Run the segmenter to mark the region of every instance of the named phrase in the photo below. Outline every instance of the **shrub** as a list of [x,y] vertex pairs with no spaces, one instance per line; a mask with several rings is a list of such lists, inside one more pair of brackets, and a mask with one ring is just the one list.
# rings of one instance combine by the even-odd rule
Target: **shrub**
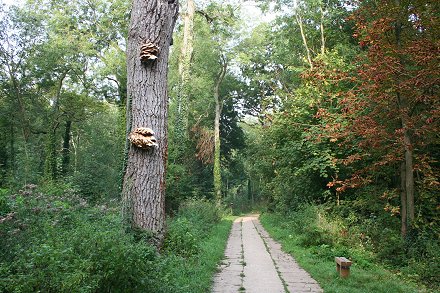
[[200,248],[199,243],[201,239],[201,232],[190,221],[185,218],[178,218],[172,221],[169,221],[167,235],[164,242],[164,251],[170,254],[172,253],[184,257],[188,257],[193,256],[199,253]]
[[209,229],[212,225],[216,224],[220,221],[221,217],[221,212],[214,202],[202,198],[202,199],[193,198],[185,201],[180,205],[178,213],[178,217],[185,218],[190,222],[195,225],[205,230]]
[[198,254],[200,250],[199,243],[208,233],[211,228],[221,220],[221,213],[218,207],[211,201],[204,199],[191,198],[183,202],[180,206],[176,217],[168,221],[168,230],[164,245],[164,251],[184,257],[190,257]]
[[7,198],[7,205],[15,215],[0,225],[0,244],[2,248],[0,254],[0,292],[152,292],[157,283],[155,273],[157,258],[155,250],[145,242],[136,242],[132,235],[123,232],[119,211],[108,206],[89,207],[85,201],[71,193],[63,195],[50,195],[41,193],[33,186],[23,189]]

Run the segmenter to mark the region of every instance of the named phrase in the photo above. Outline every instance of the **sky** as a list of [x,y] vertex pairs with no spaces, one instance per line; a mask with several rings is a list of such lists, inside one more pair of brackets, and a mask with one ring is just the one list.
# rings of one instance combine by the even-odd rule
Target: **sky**
[[260,23],[263,22],[267,22],[271,21],[276,18],[275,17],[275,13],[271,13],[263,14],[255,1],[243,1],[241,10],[242,16],[243,19],[248,21],[251,27],[255,26]]
[[14,4],[20,3],[23,1],[21,0],[0,0],[0,3],[5,4],[9,6],[9,5]]
[[[254,26],[262,21],[266,22],[269,21],[273,20],[275,16],[273,14],[269,14],[263,15],[257,5],[255,1],[240,1],[238,2],[242,2],[242,15],[244,18],[248,20],[252,27],[253,26]],[[24,0],[0,0],[0,3],[3,3],[9,6],[10,5],[15,4],[19,4],[24,2]]]

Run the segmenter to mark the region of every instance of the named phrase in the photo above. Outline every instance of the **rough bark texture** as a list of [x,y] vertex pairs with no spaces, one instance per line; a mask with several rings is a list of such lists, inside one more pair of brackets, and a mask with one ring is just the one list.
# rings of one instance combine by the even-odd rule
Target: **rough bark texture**
[[[165,172],[167,157],[167,122],[168,106],[167,85],[168,57],[174,24],[177,17],[178,7],[177,1],[163,0],[154,0],[148,1],[134,0],[131,15],[128,39],[127,56],[127,84],[128,88],[127,111],[127,134],[133,129],[140,127],[148,127],[154,130],[157,140],[158,146],[147,150],[139,148],[133,145],[129,146],[123,186],[123,198],[124,202],[123,211],[125,217],[133,228],[151,232],[153,241],[158,247],[162,243],[165,226],[164,196],[165,192]],[[142,63],[140,59],[141,46],[147,42],[155,43],[160,49],[158,59]]]
[[223,80],[226,73],[227,66],[227,62],[223,58],[222,63],[223,61],[222,67],[217,80],[214,91],[215,107],[215,112],[214,135],[214,174],[213,172],[214,180],[214,191],[217,202],[220,204],[222,195],[221,194],[222,187],[221,180],[221,171],[220,148],[220,120],[222,109],[222,104],[220,100],[219,93],[220,85]]

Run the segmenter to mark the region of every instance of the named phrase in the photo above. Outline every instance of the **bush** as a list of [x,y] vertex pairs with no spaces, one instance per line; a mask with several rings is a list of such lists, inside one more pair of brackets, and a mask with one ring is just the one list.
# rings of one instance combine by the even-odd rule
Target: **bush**
[[231,196],[227,197],[224,201],[226,204],[226,212],[230,212],[234,215],[239,215],[243,213],[250,213],[253,207],[252,200],[248,199],[247,195],[234,195],[236,196]]
[[179,255],[183,257],[188,257],[193,256],[198,254],[200,250],[199,243],[201,239],[201,232],[190,221],[185,218],[178,218],[169,222],[168,227],[168,232],[164,242],[164,251],[170,254],[174,254]]
[[332,240],[331,233],[336,228],[329,229],[330,224],[329,223],[322,208],[309,205],[306,205],[301,208],[291,215],[290,219],[294,229],[297,235],[299,235],[299,241],[302,246],[317,246],[325,244],[332,244]]
[[80,196],[76,190],[66,185],[52,184],[45,186],[28,185],[16,192],[0,189],[0,292],[122,292],[143,292],[166,293],[207,292],[211,285],[212,276],[222,256],[230,227],[230,221],[223,221],[219,223],[220,213],[213,203],[205,200],[190,200],[182,205],[179,215],[169,221],[169,228],[164,247],[166,253],[160,254],[146,241],[146,237],[141,237],[136,233],[125,233],[120,213],[120,204],[116,201],[106,201],[94,206]]
[[178,217],[187,219],[190,222],[196,226],[200,227],[205,231],[209,229],[214,225],[218,223],[221,219],[221,212],[219,208],[211,201],[204,199],[191,198],[185,201],[180,205],[178,213]]
[[34,186],[28,186],[6,198],[7,206],[14,215],[4,221],[0,227],[0,292],[153,292],[156,285],[160,283],[155,276],[158,261],[155,250],[145,242],[136,242],[132,235],[124,233],[118,209],[104,205],[99,207],[89,207],[86,202],[70,190],[66,194],[49,195],[38,191],[44,189]]

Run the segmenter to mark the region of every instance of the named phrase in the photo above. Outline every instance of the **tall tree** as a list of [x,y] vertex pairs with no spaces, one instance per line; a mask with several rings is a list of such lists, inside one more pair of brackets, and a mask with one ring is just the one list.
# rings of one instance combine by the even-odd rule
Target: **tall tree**
[[432,151],[438,143],[439,87],[438,68],[438,58],[439,52],[437,36],[439,32],[438,17],[439,5],[422,1],[410,1],[388,0],[379,4],[374,1],[365,1],[353,17],[356,22],[356,31],[361,46],[367,53],[359,66],[357,80],[361,83],[346,94],[338,103],[348,127],[340,127],[341,116],[334,120],[331,127],[341,133],[348,145],[354,146],[358,151],[342,161],[346,165],[357,165],[355,173],[348,179],[337,182],[341,191],[352,187],[356,187],[373,181],[377,172],[387,169],[401,179],[395,187],[400,190],[401,202],[397,210],[400,214],[402,223],[401,234],[405,236],[409,228],[413,228],[416,221],[426,221],[415,216],[416,194],[435,194],[438,190],[439,180],[436,174],[436,158]]
[[176,137],[179,142],[180,151],[178,155],[183,157],[183,153],[182,151],[186,144],[186,141],[188,137],[188,109],[189,97],[190,67],[193,53],[194,33],[194,23],[195,5],[193,0],[187,0],[186,4],[186,8],[183,15],[183,36],[178,64],[179,82],[178,98],[176,126]]
[[220,119],[222,112],[222,101],[220,95],[220,86],[225,76],[227,69],[227,62],[226,58],[222,55],[221,62],[221,66],[220,71],[217,78],[214,89],[215,110],[214,131],[214,167],[213,171],[214,179],[214,191],[217,203],[221,202],[222,189],[221,170],[221,162],[220,151],[221,147],[220,136]]
[[[178,1],[162,0],[148,1],[134,0],[132,8],[128,37],[127,58],[127,85],[128,89],[127,110],[127,134],[131,132],[130,136],[132,143],[129,147],[128,156],[123,185],[124,215],[133,228],[150,231],[153,235],[153,242],[160,247],[163,239],[165,227],[165,207],[164,203],[165,189],[165,172],[167,157],[167,126],[168,104],[167,88],[168,54],[178,10]],[[153,130],[157,140],[157,146],[153,137]]]

